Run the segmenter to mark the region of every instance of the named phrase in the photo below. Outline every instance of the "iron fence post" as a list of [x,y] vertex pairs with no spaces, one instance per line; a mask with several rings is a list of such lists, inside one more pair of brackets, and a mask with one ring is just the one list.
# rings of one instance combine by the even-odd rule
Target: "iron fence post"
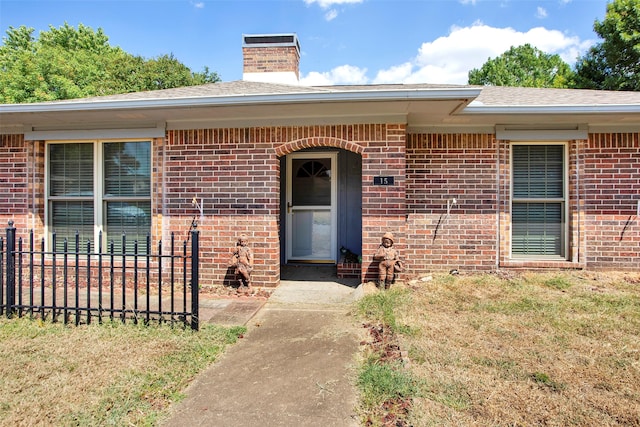
[[14,310],[15,302],[15,244],[16,230],[13,221],[9,221],[6,230],[7,241],[6,244],[7,249],[6,252],[6,317],[11,318]]
[[192,302],[191,315],[191,330],[199,330],[199,231],[193,230],[191,233],[191,295]]
[[[39,251],[35,250],[33,230],[30,233],[28,271],[23,270],[23,257],[27,253],[22,246],[22,238],[17,238],[17,231],[13,221],[8,221],[5,235],[0,235],[0,316],[10,318],[22,315],[22,310],[39,311],[41,318],[45,320],[45,311],[50,311],[53,322],[62,311],[65,324],[75,310],[75,325],[81,322],[81,311],[87,310],[87,324],[92,321],[91,292],[92,272],[91,243],[87,242],[86,278],[87,284],[86,302],[80,298],[81,255],[79,238],[76,234],[75,251],[70,251],[66,238],[60,253],[57,243],[55,230],[52,234],[52,252],[46,252],[44,237]],[[184,252],[182,256],[173,253],[174,238],[172,232],[171,275],[171,316],[178,314],[183,317],[185,328],[189,323],[192,330],[199,331],[199,231],[194,230],[190,232],[191,246],[191,255],[187,254],[188,240],[183,243]],[[114,290],[117,285],[114,279],[117,275],[113,240],[111,241],[108,255],[110,281],[109,285],[110,304],[109,313],[111,320],[120,310],[123,323],[127,315],[140,316],[137,298],[134,302],[134,311],[128,310],[126,302],[127,262],[126,240],[123,234],[122,255],[122,310],[117,309]],[[183,260],[183,288],[184,306],[182,312],[174,313],[175,287],[174,264],[178,259]],[[100,320],[104,309],[102,273],[103,254],[100,246],[97,275],[99,298],[98,317]],[[147,295],[151,295],[150,238],[147,238],[146,290]],[[136,241],[134,254],[129,257],[133,260],[133,285],[137,294],[138,286],[138,245]],[[158,258],[158,287],[159,299],[162,298],[162,247],[161,243]],[[159,315],[158,322],[163,323],[162,303],[158,303],[158,312],[151,310],[151,305],[148,300],[146,307],[148,323],[151,315]],[[34,281],[38,279],[35,263],[39,264],[40,304],[36,305],[34,298]],[[23,285],[24,275],[28,275],[29,292],[28,301],[23,301]],[[187,299],[189,286],[191,286],[191,312],[189,313]],[[64,294],[60,304],[56,295],[60,285]],[[51,291],[46,293],[48,301],[45,301],[45,282],[50,283]],[[62,255],[62,265],[58,265],[56,257]],[[47,254],[51,255],[51,263],[44,262]],[[70,285],[74,285],[74,294],[68,294]],[[75,273],[75,281],[67,275]],[[62,283],[57,279],[57,274],[62,276]],[[34,258],[39,253],[39,261]],[[187,282],[189,271],[191,280]],[[187,264],[191,261],[190,270]]]

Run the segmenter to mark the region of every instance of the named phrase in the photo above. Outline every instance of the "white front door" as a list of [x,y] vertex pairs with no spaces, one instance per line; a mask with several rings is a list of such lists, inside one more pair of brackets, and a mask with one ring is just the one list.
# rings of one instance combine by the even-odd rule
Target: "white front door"
[[286,223],[287,245],[286,244],[287,261],[303,262],[336,263],[336,243],[337,239],[336,220],[337,161],[337,153],[333,153],[295,153],[287,156]]

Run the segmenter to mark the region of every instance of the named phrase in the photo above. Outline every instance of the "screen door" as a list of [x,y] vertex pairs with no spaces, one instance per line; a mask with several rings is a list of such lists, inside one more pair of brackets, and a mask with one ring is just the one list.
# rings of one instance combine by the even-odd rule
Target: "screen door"
[[336,198],[337,178],[336,173],[337,153],[294,153],[287,156],[287,195],[286,199],[287,227],[287,261],[330,263],[336,262]]

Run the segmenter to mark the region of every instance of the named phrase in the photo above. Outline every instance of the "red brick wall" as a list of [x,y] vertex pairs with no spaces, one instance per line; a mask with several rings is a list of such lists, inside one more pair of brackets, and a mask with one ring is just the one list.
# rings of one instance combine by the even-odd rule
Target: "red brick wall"
[[[376,134],[376,139],[368,143],[362,158],[362,226],[363,230],[362,239],[362,277],[366,280],[377,280],[377,263],[373,262],[372,257],[381,242],[382,235],[388,231],[394,234],[394,245],[400,252],[402,258],[406,258],[405,251],[407,246],[406,233],[406,160],[405,154],[406,138],[406,125],[388,125],[379,129],[381,133]],[[374,176],[394,176],[394,185],[384,186],[373,185]]]
[[25,228],[28,211],[27,202],[28,198],[27,187],[27,162],[28,158],[27,154],[26,145],[21,135],[3,135],[0,140],[0,157],[3,166],[0,170],[0,226],[4,230],[7,226],[9,220],[14,221],[16,227]]
[[[496,140],[493,135],[477,134],[454,135],[450,134],[414,134],[407,137],[407,234],[408,246],[406,256],[412,274],[420,274],[432,270],[452,269],[489,270],[496,266],[497,222]],[[457,204],[451,204],[454,197]]]
[[[408,270],[403,277],[444,269],[488,270],[499,267],[637,268],[640,264],[640,227],[636,216],[640,190],[640,134],[591,134],[587,141],[574,141],[569,144],[569,260],[563,263],[514,263],[508,259],[510,226],[509,209],[510,182],[509,141],[495,141],[494,135],[482,134],[455,135],[437,134],[406,135],[405,125],[317,126],[171,131],[153,143],[153,240],[168,242],[172,230],[179,242],[185,238],[195,215],[201,235],[202,284],[229,284],[228,254],[240,234],[247,234],[255,257],[254,285],[275,286],[279,283],[280,245],[280,157],[303,148],[336,147],[362,154],[362,274],[366,280],[374,280],[376,269],[372,256],[386,230],[392,232]],[[5,135],[0,138],[0,228],[4,229],[11,218],[20,230],[36,229],[36,237],[41,237],[44,229],[44,142],[24,141],[22,136]],[[373,186],[374,176],[394,176],[394,186]],[[204,216],[201,220],[191,202],[194,196],[203,204]],[[454,196],[457,200],[447,215],[447,204]]]
[[[351,126],[318,126],[174,131],[168,131],[162,163],[164,196],[162,215],[163,227],[185,235],[195,212],[190,202],[194,196],[203,201],[204,217],[198,228],[201,232],[202,284],[229,284],[230,277],[228,269],[229,252],[240,234],[247,234],[254,253],[255,267],[252,278],[256,286],[276,286],[279,280],[280,262],[280,180],[279,157],[304,148],[325,147],[336,147],[362,154],[363,161],[363,272],[369,269],[372,255],[384,231],[391,231],[398,236],[400,246],[404,245],[405,203],[405,130],[403,125],[355,125]],[[373,186],[373,176],[393,175],[396,181],[393,187]]]
[[573,264],[573,267],[584,268],[586,264],[587,235],[584,231],[586,204],[586,188],[583,176],[584,172],[583,167],[583,159],[582,154],[587,141],[583,140],[577,140],[569,142],[569,156],[568,160],[569,164],[568,203],[569,210],[568,227],[568,236],[569,240],[567,260]]
[[[279,240],[278,236],[279,192],[279,163],[272,144],[267,142],[259,130],[239,129],[218,129],[220,130],[168,131],[163,161],[164,181],[164,203],[162,209],[165,230],[173,230],[185,236],[194,217],[199,223],[201,254],[201,285],[230,284],[232,273],[228,268],[230,253],[240,235],[246,234],[254,254],[255,269],[252,277],[254,284],[272,286],[279,280]],[[202,204],[204,217],[200,218],[199,213],[192,203],[194,197]]]
[[299,54],[295,46],[283,46],[273,47],[262,46],[258,47],[243,47],[243,73],[278,72],[295,72],[299,78]]
[[[405,172],[405,130],[403,125],[348,125],[342,126],[320,126],[168,131],[166,137],[153,140],[152,243],[155,248],[161,238],[166,249],[174,232],[178,245],[186,238],[194,216],[201,234],[201,285],[230,284],[229,253],[239,235],[247,233],[254,254],[256,268],[252,277],[256,286],[275,286],[279,283],[280,261],[280,157],[303,148],[337,147],[363,155],[364,182],[363,187],[363,236],[364,270],[368,269],[372,261],[366,254],[373,254],[384,231],[396,233],[399,247],[404,246]],[[35,229],[37,239],[44,234],[44,142],[24,141],[22,136],[2,136],[0,149],[2,187],[0,191],[0,221],[12,219],[20,230]],[[372,185],[373,176],[395,176],[395,186],[382,188]],[[202,219],[191,202],[195,196],[204,209]]]
[[637,205],[640,198],[640,132],[626,134],[590,134],[582,155],[582,178],[585,190],[585,228],[587,236],[586,258],[589,268],[640,269],[640,220],[637,216]]
[[0,135],[0,228],[4,236],[9,220],[13,221],[15,226],[18,230],[18,236],[25,237],[28,233],[27,229],[33,228],[41,231],[36,233],[35,238],[41,237],[41,233],[43,221],[44,163],[44,146],[43,142],[24,141],[23,135]]

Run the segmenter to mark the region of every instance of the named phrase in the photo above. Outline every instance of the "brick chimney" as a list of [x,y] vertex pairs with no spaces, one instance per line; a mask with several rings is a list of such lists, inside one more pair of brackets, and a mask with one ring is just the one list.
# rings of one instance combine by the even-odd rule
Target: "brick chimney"
[[299,85],[299,72],[300,48],[296,33],[283,34],[243,35],[243,80],[248,81]]

